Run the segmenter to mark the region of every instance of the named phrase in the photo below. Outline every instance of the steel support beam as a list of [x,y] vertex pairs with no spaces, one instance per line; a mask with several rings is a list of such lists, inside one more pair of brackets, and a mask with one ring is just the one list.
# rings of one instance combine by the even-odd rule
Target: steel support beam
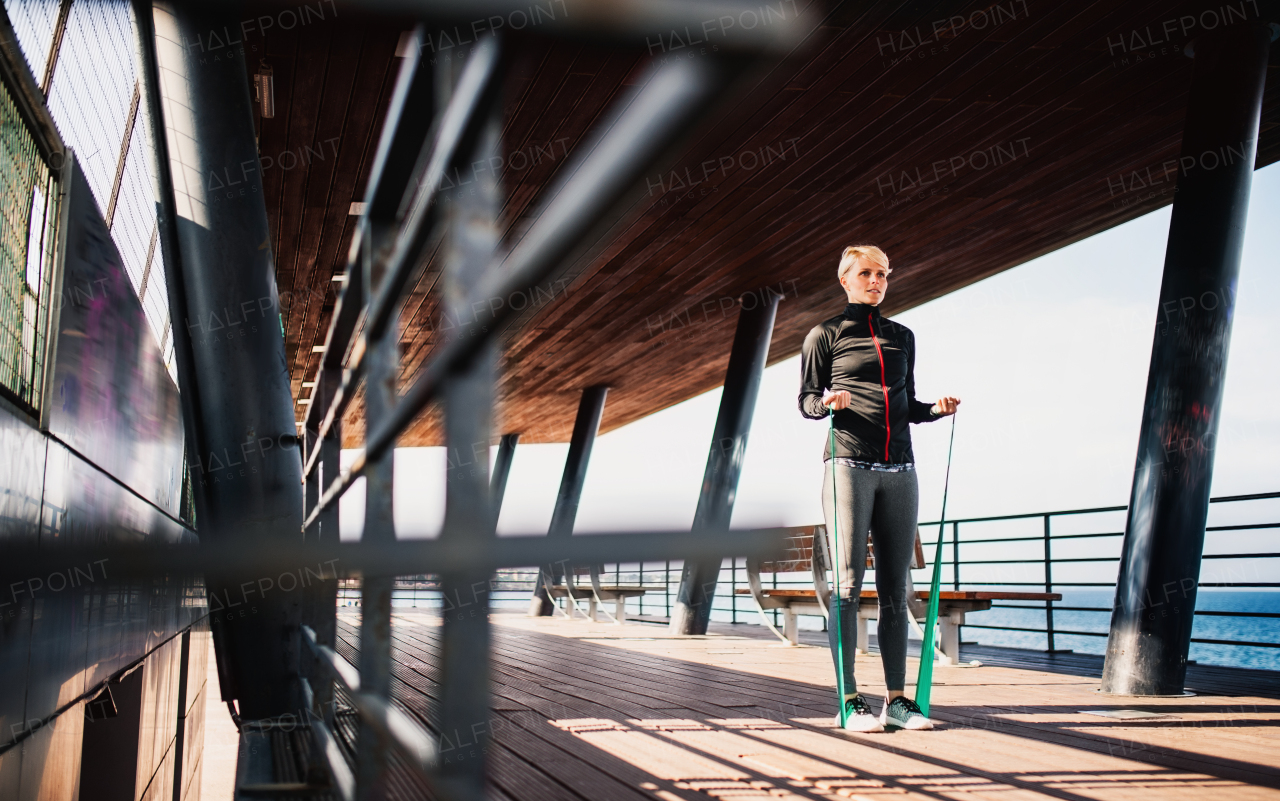
[[1234,306],[1256,150],[1271,31],[1257,24],[1222,29],[1193,41],[1195,63],[1182,142],[1179,176],[1171,220],[1155,335],[1102,684],[1103,692],[1128,695],[1169,695],[1182,693],[1191,637]]
[[[167,78],[159,84],[147,64],[148,105],[159,99],[167,159],[159,172],[172,183],[160,200],[162,213],[172,201],[174,228],[162,241],[171,292],[180,296],[171,308],[185,410],[193,412],[198,436],[188,450],[202,542],[243,542],[248,548],[283,539],[294,540],[303,518],[299,445],[285,357],[280,314],[246,70],[242,59],[213,60],[189,43],[201,41],[209,31],[239,24],[232,10],[220,5],[156,3],[153,9],[155,68]],[[297,711],[297,640],[284,634],[297,626],[300,603],[284,593],[251,596],[241,583],[246,576],[207,576],[220,673],[230,672],[222,687],[238,702],[241,715],[251,720]],[[177,248],[169,250],[171,232]]]
[[501,437],[493,468],[493,474],[490,481],[490,493],[495,525],[501,509],[514,456],[514,452],[520,437],[520,433],[507,433]]
[[[763,369],[766,365],[780,294],[765,292],[763,301],[759,293],[749,293],[740,298],[741,309],[730,356],[719,410],[693,525],[693,532],[729,527]],[[690,561],[684,565],[677,601],[671,612],[670,629],[675,634],[706,634],[709,620],[721,563]],[[752,299],[752,308],[746,308],[746,299]]]
[[[608,390],[607,386],[592,386],[583,390],[573,429],[567,458],[548,533],[548,538],[560,539],[572,536],[574,526],[591,453],[601,420]],[[563,576],[564,564],[542,566],[530,603],[529,616],[550,616],[555,609],[546,589],[546,582],[557,583]]]

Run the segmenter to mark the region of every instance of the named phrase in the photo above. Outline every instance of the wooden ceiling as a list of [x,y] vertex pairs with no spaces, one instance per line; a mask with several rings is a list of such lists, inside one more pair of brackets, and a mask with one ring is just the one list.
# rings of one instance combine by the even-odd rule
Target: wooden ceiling
[[[783,294],[769,356],[771,364],[796,354],[808,329],[844,305],[834,274],[839,253],[848,244],[875,242],[887,251],[895,268],[886,311],[904,310],[1171,203],[1186,97],[1193,64],[1181,47],[1228,12],[1257,18],[1258,4],[1245,2],[1039,2],[1035,0],[813,3],[771,0],[773,13],[802,14],[805,39],[788,57],[751,81],[690,138],[681,158],[637,187],[628,213],[543,293],[506,300],[526,307],[518,328],[507,332],[495,432],[517,431],[528,442],[567,441],[582,387],[611,386],[601,431],[615,428],[722,384],[737,315],[736,297],[770,288]],[[307,396],[319,362],[313,350],[324,339],[355,222],[349,205],[361,199],[399,63],[394,50],[409,21],[359,17],[344,10],[341,17],[260,36],[245,53],[252,72],[265,60],[274,73],[276,116],[259,122],[265,192],[286,315],[286,346],[295,398]],[[509,240],[525,229],[542,191],[613,102],[652,60],[697,57],[715,41],[685,47],[666,35],[646,49],[623,50],[530,37],[513,42],[518,52],[507,81],[504,225]],[[402,312],[403,384],[413,381],[447,321],[440,317],[436,254],[431,252]],[[1280,159],[1280,86],[1273,57],[1264,109],[1258,167]],[[399,440],[402,446],[441,444],[437,415],[426,414]],[[361,403],[355,402],[343,428],[348,447],[362,443]]]

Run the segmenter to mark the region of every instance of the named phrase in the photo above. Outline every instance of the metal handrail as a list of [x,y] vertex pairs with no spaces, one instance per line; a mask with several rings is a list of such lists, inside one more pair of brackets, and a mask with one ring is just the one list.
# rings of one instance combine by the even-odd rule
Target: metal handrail
[[[965,623],[974,628],[1040,633],[1050,637],[1069,635],[1105,637],[1107,632],[1087,632],[1053,626],[1051,612],[1112,612],[1110,607],[1069,605],[1029,601],[1025,602],[994,602],[992,608],[1007,609],[1042,610],[1050,613],[1043,628]],[[1051,578],[1049,582],[1009,580],[998,581],[970,580],[959,581],[958,571],[952,586],[1038,588],[1049,592],[1065,589],[1114,589],[1115,581],[1076,581]],[[1122,537],[1123,531],[1058,534],[1049,531],[1049,577],[1053,565],[1082,564],[1097,562],[1119,562],[1119,556],[1095,557],[1052,557],[1052,544],[1059,541]],[[948,525],[966,524],[999,521],[1043,519],[1049,517],[1124,511],[1127,507],[1112,506],[1055,511],[966,518],[944,521]],[[726,591],[717,594],[714,611],[729,615],[731,622],[738,622],[739,605],[736,592],[740,583],[738,572],[745,569],[738,559],[721,568],[729,572],[722,584]],[[1259,619],[1280,619],[1280,612],[1237,612],[1218,610],[1196,610],[1196,616]],[[1280,528],[1280,523],[1265,522],[1207,526],[1205,532],[1255,531]],[[1045,542],[1045,535],[967,539],[961,541],[961,546],[1017,542]],[[1244,582],[1200,581],[1197,586],[1205,588],[1278,588],[1280,582]],[[1206,560],[1280,558],[1280,552],[1203,553]],[[958,561],[958,565],[1024,564],[1046,564],[1042,554],[1039,558],[1017,559],[966,559]],[[1277,648],[1280,644],[1246,640],[1225,640],[1214,638],[1193,638],[1192,642],[1204,644]],[[1209,501],[1216,504],[1280,498],[1280,491],[1216,497]],[[811,586],[810,578],[798,577],[793,581],[773,575],[774,586],[784,588],[793,582],[797,588]],[[658,615],[670,615],[670,602],[658,596]],[[648,610],[645,597],[636,600],[641,616]],[[921,528],[937,527],[938,521],[920,523]],[[650,572],[642,562],[638,568],[642,575]],[[935,539],[922,543],[927,548],[937,545]],[[958,560],[953,557],[950,563],[954,569]],[[751,620],[757,614],[753,606]]]
[[[1056,557],[1052,555],[1052,544],[1057,541],[1123,537],[1123,532],[1111,531],[1056,535],[1052,533],[1052,519],[1059,517],[1127,511],[1127,505],[966,518],[920,523],[922,529],[951,526],[953,586],[994,586],[1043,587],[1046,593],[1065,588],[1114,587],[1114,582],[1061,581],[1052,579],[1052,565],[1119,562],[1120,556],[1082,557]],[[992,608],[1019,609],[1042,609],[1045,613],[1045,628],[1032,628],[974,623],[965,623],[974,628],[1045,633],[1049,652],[1056,651],[1056,635],[1106,637],[1107,633],[1059,629],[1054,624],[1053,611],[1112,612],[1109,607],[1060,606],[1051,601],[1041,603],[993,604]],[[1013,564],[1043,564],[1045,581],[962,581],[961,570],[964,566]],[[1001,522],[1035,519],[1044,520],[1044,535],[961,539],[958,531],[962,524]],[[960,559],[960,547],[1001,543],[1044,542],[1044,552],[1040,558],[1010,559]],[[1255,523],[1206,526],[1206,532],[1254,531],[1280,528],[1280,522]],[[1237,559],[1280,559],[1279,552],[1241,552],[1237,553],[1206,553],[1201,556],[1206,560]],[[1280,648],[1280,643],[1193,637],[1191,643],[1272,648]],[[1211,504],[1229,503],[1280,498],[1280,491],[1215,497],[1210,499]],[[1198,616],[1280,619],[1280,613],[1251,613],[1209,610],[1193,612]],[[1198,587],[1266,588],[1280,586],[1280,582],[1208,582],[1198,582]],[[925,546],[937,546],[935,538]]]

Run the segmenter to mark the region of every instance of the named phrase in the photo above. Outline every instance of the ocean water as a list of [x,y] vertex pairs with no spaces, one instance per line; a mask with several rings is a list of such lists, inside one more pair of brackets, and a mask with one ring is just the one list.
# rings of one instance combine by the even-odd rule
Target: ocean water
[[[1076,611],[1054,610],[1055,647],[1083,653],[1104,654],[1114,592],[1110,590],[1063,591],[1063,600],[1054,607],[1096,607],[1105,611]],[[1044,608],[1020,609],[996,608],[985,612],[968,614],[962,636],[965,642],[1043,650],[1048,646],[1046,634],[978,628],[982,625],[1043,629],[1046,625]],[[1192,638],[1280,644],[1280,618],[1229,617],[1199,615],[1196,619]],[[1190,650],[1190,659],[1202,664],[1280,670],[1280,648],[1193,643]],[[1202,589],[1197,596],[1197,611],[1216,611],[1254,613],[1280,613],[1280,592],[1251,591],[1222,591]],[[1065,630],[1090,634],[1063,634]]]

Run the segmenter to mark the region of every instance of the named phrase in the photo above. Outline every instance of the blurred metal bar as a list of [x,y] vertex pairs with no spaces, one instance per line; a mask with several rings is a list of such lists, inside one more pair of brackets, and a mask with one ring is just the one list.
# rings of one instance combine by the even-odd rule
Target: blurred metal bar
[[692,538],[688,532],[654,531],[583,533],[555,542],[545,537],[502,537],[489,544],[448,538],[397,541],[393,543],[325,542],[317,545],[267,540],[249,549],[236,542],[194,546],[144,546],[112,545],[39,547],[26,543],[0,543],[0,585],[47,574],[91,567],[115,579],[167,575],[216,573],[257,578],[291,573],[304,586],[323,579],[369,575],[414,575],[439,572],[445,565],[469,572],[524,566],[562,560],[576,563],[658,561],[669,559],[721,558],[732,555],[764,558],[780,553],[782,529],[734,530],[707,530]]
[[[548,532],[548,539],[560,539],[572,536],[574,526],[591,454],[601,421],[608,390],[607,386],[594,386],[583,389],[572,432],[570,445]],[[549,616],[553,614],[554,605],[547,588],[549,584],[558,584],[566,568],[563,562],[542,567],[530,602],[529,615],[534,616]],[[572,608],[573,601],[571,592],[567,597]]]
[[651,47],[675,33],[696,42],[714,44],[726,53],[771,51],[781,55],[799,43],[797,3],[781,3],[777,9],[759,3],[694,0],[559,0],[534,8],[525,0],[339,0],[339,5],[364,13],[379,13],[433,19],[453,42],[465,44],[488,32],[501,33],[504,28],[532,27],[548,35],[590,38],[595,43],[623,43]]
[[306,678],[302,678],[301,682],[304,704],[303,708],[307,710],[312,738],[312,759],[319,759],[329,777],[331,788],[342,801],[355,801],[355,781],[354,776],[336,740],[331,732],[332,719],[328,712],[318,716],[314,711],[315,697]]
[[[320,435],[318,457],[320,468],[320,487],[331,481],[341,474],[342,427],[340,418],[324,435]],[[323,511],[318,518],[319,524],[318,542],[336,543],[340,539],[338,507],[334,505]],[[320,399],[326,403],[336,395],[342,380],[342,371],[340,367],[323,366],[317,378]]]
[[[730,522],[763,370],[766,364],[780,295],[768,290],[762,294],[750,293],[739,299],[741,310],[733,342],[719,409],[693,526],[695,535],[702,530],[728,528]],[[677,601],[671,612],[670,631],[679,634],[706,634],[721,564],[688,560],[684,566]],[[748,310],[744,298],[752,298],[755,305]]]
[[303,631],[304,642],[329,673],[329,677],[341,685],[354,704],[362,719],[382,741],[395,747],[416,771],[431,784],[438,784],[435,774],[439,760],[439,754],[431,733],[416,720],[384,698],[362,690],[359,674],[354,667],[331,649],[318,643],[314,632],[304,626]]
[[[384,129],[386,133],[375,158],[374,179],[371,183],[366,218],[384,220],[399,228],[381,261],[386,277],[378,282],[377,292],[367,291],[364,296],[371,299],[365,321],[364,340],[380,338],[399,302],[405,287],[431,235],[435,221],[435,200],[446,169],[452,164],[463,136],[474,135],[477,105],[485,91],[497,81],[497,48],[489,41],[476,47],[464,70],[458,88],[441,117],[440,129],[434,139],[428,138],[431,119],[432,76],[417,46],[405,61]],[[356,346],[341,391],[323,414],[319,427],[321,437],[339,419],[365,366],[366,348]],[[426,35],[421,25],[415,34],[420,39]],[[418,176],[411,186],[410,176]]]
[[[524,291],[552,276],[578,246],[588,231],[605,218],[648,168],[737,75],[742,65],[732,61],[679,60],[651,68],[640,80],[640,87],[619,103],[621,110],[594,137],[579,148],[580,154],[551,192],[530,229],[513,250],[490,265],[470,295],[471,302],[491,308],[488,301]],[[367,459],[377,458],[436,395],[448,374],[465,366],[513,313],[509,303],[487,314],[488,324],[475,327],[444,344],[404,395],[394,413],[368,437],[366,452],[356,459],[348,472],[326,489],[318,506],[322,509],[336,501],[364,471]]]
[[302,626],[301,630],[304,642],[330,675],[332,679],[336,680],[348,694],[359,694],[362,690],[361,676],[358,670],[329,646],[319,643],[315,632],[310,627]]
[[[305,514],[317,506],[320,493],[320,475],[318,470],[303,475],[304,495],[303,510]],[[301,434],[303,450],[304,464],[310,454],[317,454],[321,446],[318,430],[308,426],[304,420]],[[311,536],[319,536],[317,532]]]
[[[375,159],[374,179],[362,225],[364,298],[385,298],[393,278],[390,263],[398,239],[405,234],[398,223],[397,211],[412,181],[413,167],[426,144],[433,114],[433,88],[430,69],[426,69],[415,51],[401,65],[396,88]],[[394,578],[388,575],[366,575],[361,583],[359,670],[364,696],[384,706],[389,703],[391,678],[391,607]],[[359,353],[365,374],[365,409],[366,431],[386,418],[397,403],[397,378],[400,366],[398,305],[390,303],[383,326],[373,331],[367,311]],[[366,469],[365,513],[362,542],[387,543],[396,541],[394,521],[394,449],[389,449]],[[356,746],[356,797],[361,801],[374,801],[386,795],[387,739],[367,721],[361,721]]]
[[[460,188],[440,192],[445,225],[443,291],[444,312],[463,327],[476,324],[469,296],[480,275],[493,259],[501,236],[499,222],[503,197],[494,163],[500,162],[503,114],[501,84],[488,78],[499,71],[501,42],[492,36],[477,42],[465,68],[457,75],[447,60],[436,69],[442,90],[452,93],[442,121],[441,140],[457,136],[456,158],[446,162],[433,159],[428,186],[433,186],[449,167],[471,173]],[[439,667],[441,684],[439,736],[440,762],[438,780],[447,798],[474,801],[484,798],[490,698],[490,642],[489,599],[492,571],[447,568],[440,573],[442,601]],[[496,516],[490,491],[489,458],[497,361],[497,342],[490,341],[464,366],[454,372],[444,386],[443,403],[447,455],[445,517],[441,537],[489,550],[495,537]],[[449,119],[460,97],[467,100],[476,124],[463,128],[460,120]],[[415,200],[414,216],[422,212],[421,198]]]
[[510,471],[514,457],[514,453],[520,437],[520,433],[508,433],[501,436],[492,472],[490,483],[490,492],[494,518],[496,526],[504,498]]
[[[498,83],[500,54],[497,40],[488,36],[475,45],[440,117],[439,129],[434,143],[429,141],[422,146],[419,163],[425,163],[416,191],[397,211],[396,216],[403,223],[387,266],[388,280],[372,298],[366,323],[369,336],[377,337],[385,327],[430,236],[434,221],[437,195],[446,171],[455,164],[470,165],[465,153],[484,123],[484,104]],[[420,27],[419,37],[425,33]]]
[[[321,644],[333,646],[336,640],[336,600],[338,584],[336,575],[319,578],[306,590],[308,606],[302,621],[315,631]],[[341,446],[341,421],[310,449],[318,452],[320,470],[313,470],[307,477],[308,489],[313,485],[319,488],[324,480],[330,480],[339,473]],[[315,527],[304,533],[304,540],[311,544],[337,544],[340,540],[338,509],[336,505],[324,511]],[[321,365],[314,396],[325,402],[333,396],[341,381],[341,368]],[[318,681],[316,687],[316,699],[325,723],[332,728],[334,707],[332,683],[328,681]],[[308,662],[303,653],[300,667],[304,676],[317,677],[317,666]],[[320,437],[317,431],[308,430],[308,436]],[[308,508],[314,508],[314,501],[310,501]]]
[[1180,695],[1183,690],[1193,624],[1232,323],[1271,41],[1276,30],[1260,22],[1225,27],[1197,38],[1186,47],[1195,59],[1187,106],[1178,176],[1172,214],[1137,457],[1102,682],[1103,692],[1128,695]]

